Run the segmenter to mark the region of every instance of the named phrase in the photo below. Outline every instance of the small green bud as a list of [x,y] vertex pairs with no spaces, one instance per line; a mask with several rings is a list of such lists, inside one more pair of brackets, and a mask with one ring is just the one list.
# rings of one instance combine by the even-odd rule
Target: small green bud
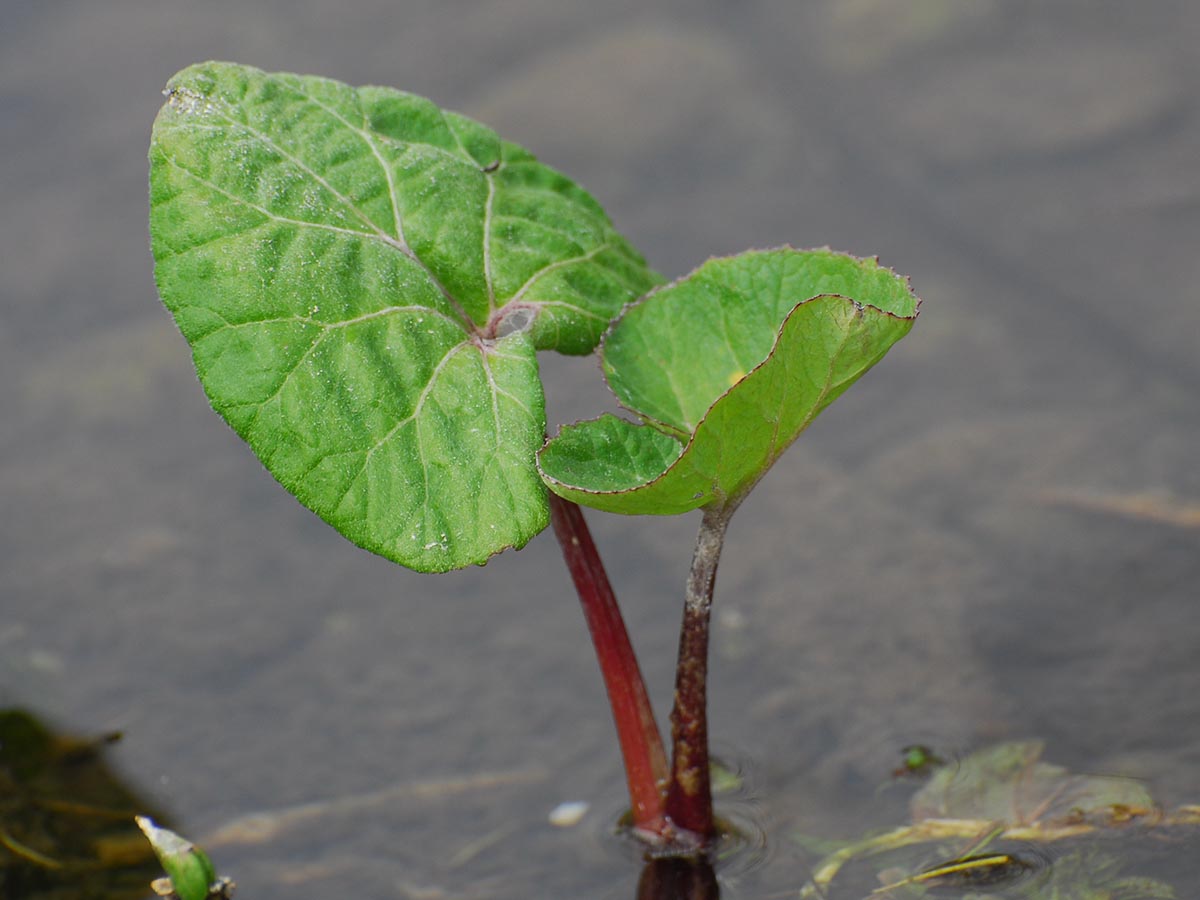
[[903,749],[902,766],[893,772],[893,777],[914,776],[927,777],[935,768],[944,765],[944,760],[928,747],[924,745],[910,745]]
[[207,855],[201,849],[172,831],[158,827],[149,817],[137,816],[136,822],[146,836],[169,878],[156,881],[152,887],[161,896],[173,896],[181,900],[206,900],[211,897],[230,897],[233,885],[228,880],[218,878],[214,867]]

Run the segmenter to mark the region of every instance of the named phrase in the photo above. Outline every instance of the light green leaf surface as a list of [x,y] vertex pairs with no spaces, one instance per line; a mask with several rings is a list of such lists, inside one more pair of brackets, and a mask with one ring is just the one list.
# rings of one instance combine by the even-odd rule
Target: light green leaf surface
[[919,307],[905,280],[875,263],[823,250],[801,251],[785,248],[711,260],[684,279],[656,291],[626,311],[603,342],[602,355],[606,378],[622,404],[644,420],[642,425],[607,416],[565,428],[539,453],[539,466],[550,489],[578,503],[620,513],[673,514],[708,505],[737,503],[814,418],[882,357],[911,327]]
[[380,87],[355,88],[323,78],[269,73],[224,62],[189,67],[173,78],[153,131],[151,150],[151,233],[159,292],[193,349],[196,368],[211,402],[286,488],[355,543],[412,568],[435,572],[481,562],[505,547],[523,545],[548,522],[545,492],[533,462],[546,425],[535,351],[589,352],[615,313],[658,280],[586,192],[489,129],[410,94]]

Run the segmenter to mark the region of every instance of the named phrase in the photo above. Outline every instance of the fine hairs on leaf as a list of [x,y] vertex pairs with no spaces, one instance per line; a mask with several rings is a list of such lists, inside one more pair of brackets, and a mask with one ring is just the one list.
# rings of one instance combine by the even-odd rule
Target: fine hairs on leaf
[[[710,796],[705,691],[709,612],[724,529],[743,498],[807,426],[911,329],[920,307],[906,280],[871,259],[786,247],[714,259],[666,286],[584,189],[487,127],[410,93],[208,61],[172,77],[153,129],[150,151],[150,230],[158,291],[189,344],[201,383],[213,406],[289,492],[354,543],[414,570],[436,573],[483,562],[504,549],[522,547],[551,521],[584,607],[625,756],[635,830],[650,843],[703,851],[717,834]],[[622,514],[671,514],[703,509],[681,634],[670,767],[614,596],[576,504]],[[602,340],[603,375],[631,418],[608,415],[562,427],[549,442],[537,352],[591,353]]]

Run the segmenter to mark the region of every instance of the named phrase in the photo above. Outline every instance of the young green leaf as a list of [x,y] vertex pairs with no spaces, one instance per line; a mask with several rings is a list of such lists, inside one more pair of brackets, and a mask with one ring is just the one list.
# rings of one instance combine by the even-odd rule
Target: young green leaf
[[878,264],[825,250],[801,251],[785,248],[711,260],[683,280],[657,290],[627,310],[604,340],[602,353],[605,376],[621,403],[640,417],[641,425],[609,415],[564,428],[539,454],[539,467],[550,489],[577,503],[620,513],[673,514],[704,506],[736,504],[815,417],[873,365],[911,328],[920,305],[903,279]]
[[224,896],[224,881],[218,877],[210,860],[205,852],[174,832],[158,826],[149,817],[137,816],[136,822],[145,835],[170,881],[171,892],[180,900],[205,900],[213,895]]
[[195,366],[211,402],[286,488],[354,543],[423,572],[476,564],[508,546],[521,546],[548,523],[545,492],[533,462],[546,425],[535,351],[589,352],[616,311],[658,281],[586,192],[484,126],[405,92],[207,62],[176,74],[153,130],[151,149],[151,234],[159,292],[193,350]]

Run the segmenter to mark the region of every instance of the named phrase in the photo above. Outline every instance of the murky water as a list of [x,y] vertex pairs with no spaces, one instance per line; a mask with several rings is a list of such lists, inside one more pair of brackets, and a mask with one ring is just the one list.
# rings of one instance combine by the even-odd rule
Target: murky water
[[[1200,801],[1200,551],[1200,295],[1200,7],[1183,1],[1137,4],[844,0],[803,3],[436,3],[125,0],[5,5],[0,15],[0,247],[4,258],[0,342],[0,702],[28,707],[73,733],[124,732],[108,758],[144,798],[209,847],[248,898],[633,897],[639,875],[632,852],[605,834],[622,805],[619,760],[580,614],[549,536],[480,570],[438,577],[412,575],[353,548],[293,502],[207,408],[181,339],[155,298],[146,235],[145,149],[163,82],[185,64],[210,57],[402,87],[483,119],[587,186],[658,269],[675,277],[712,255],[783,243],[871,253],[910,277],[926,304],[915,331],[810,431],[737,514],[721,565],[712,679],[712,733],[724,754],[744,762],[768,849],[753,863],[722,871],[722,897],[794,896],[814,858],[793,836],[849,837],[904,820],[906,791],[887,784],[902,746],[922,742],[954,754],[997,740],[1040,736],[1055,763],[1143,777],[1166,804]],[[695,522],[591,517],[661,710],[669,701],[679,602]],[[589,362],[548,359],[551,422],[594,413],[605,401]],[[571,830],[548,825],[549,810],[576,799],[591,811]],[[1194,845],[1150,863],[1174,877]]]

